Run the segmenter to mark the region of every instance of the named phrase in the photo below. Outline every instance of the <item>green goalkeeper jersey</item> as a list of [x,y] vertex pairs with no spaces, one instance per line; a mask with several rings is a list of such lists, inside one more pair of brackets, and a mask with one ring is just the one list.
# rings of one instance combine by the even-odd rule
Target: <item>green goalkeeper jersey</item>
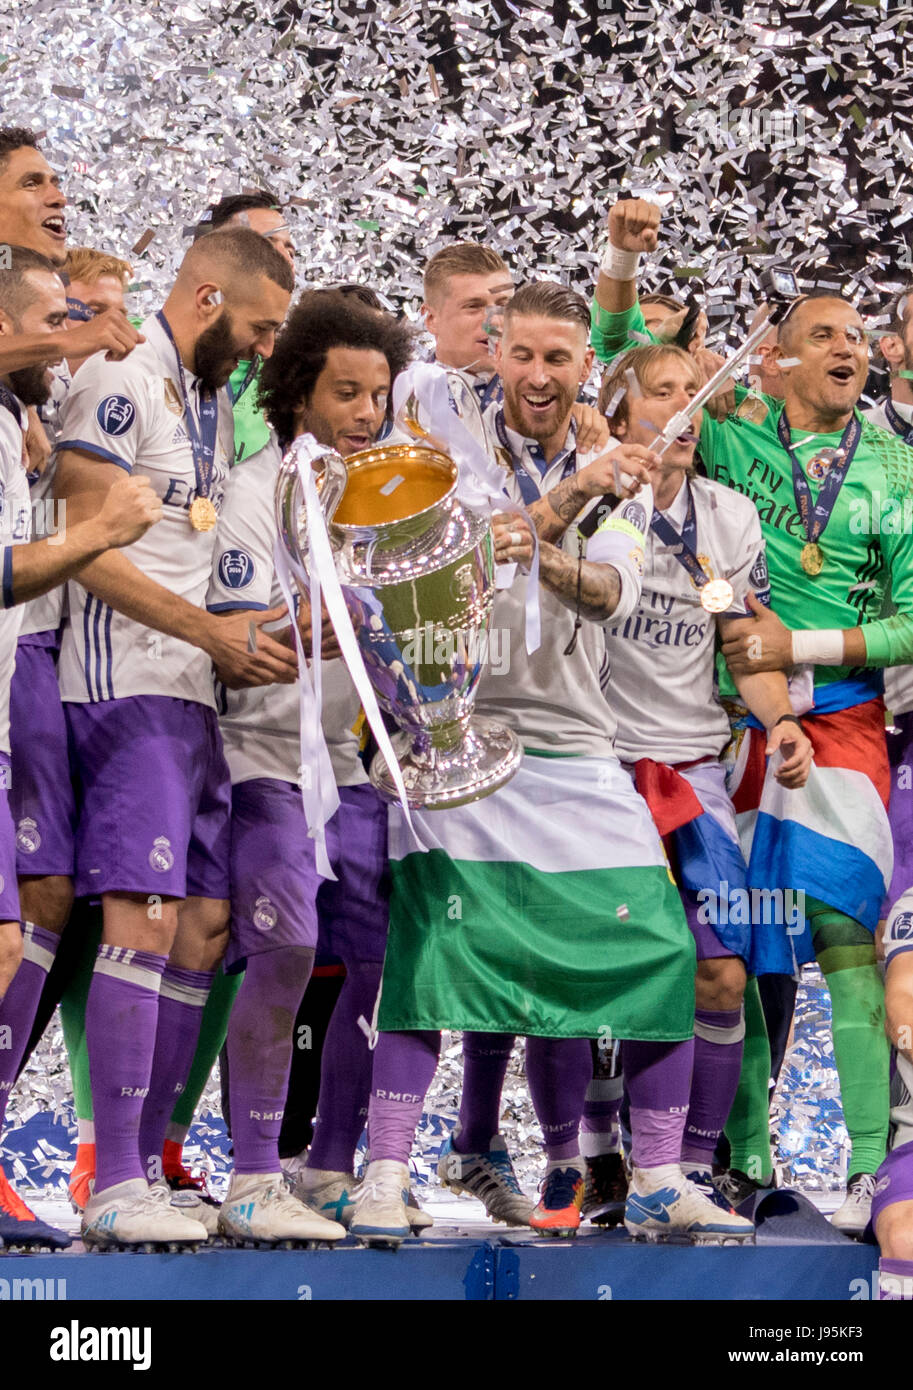
[[[913,449],[856,412],[863,428],[859,443],[823,534],[818,539],[825,560],[820,574],[811,577],[801,567],[800,556],[807,539],[795,500],[791,459],[776,433],[784,402],[760,395],[767,412],[760,424],[734,413],[717,422],[704,411],[698,452],[709,477],[747,496],[754,504],[760,517],[770,573],[771,605],[790,629],[864,629],[869,668],[913,662]],[[594,321],[593,344],[600,358],[633,345],[644,331],[642,312],[637,304],[625,313],[612,315],[600,310],[598,333]],[[794,452],[803,469],[821,449],[838,447],[843,433],[809,435],[808,431],[791,431]],[[850,668],[814,667],[816,689],[851,678]],[[727,672],[721,671],[722,694],[735,692]],[[813,500],[817,500],[820,483],[808,477]],[[747,393],[737,388],[737,400]]]

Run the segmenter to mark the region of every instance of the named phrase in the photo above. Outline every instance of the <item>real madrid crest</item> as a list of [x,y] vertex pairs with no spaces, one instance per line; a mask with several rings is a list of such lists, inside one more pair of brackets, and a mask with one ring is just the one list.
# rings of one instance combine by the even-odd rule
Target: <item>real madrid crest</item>
[[182,417],[184,413],[184,407],[176,384],[169,378],[165,378],[163,382],[164,400],[167,409],[179,417]]

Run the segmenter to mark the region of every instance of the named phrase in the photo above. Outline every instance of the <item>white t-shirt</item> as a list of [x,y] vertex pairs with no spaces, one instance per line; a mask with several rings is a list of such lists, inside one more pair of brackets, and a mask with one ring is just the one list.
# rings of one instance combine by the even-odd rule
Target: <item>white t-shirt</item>
[[30,540],[31,510],[27,478],[23,457],[27,420],[25,408],[17,398],[7,391],[3,398],[16,408],[18,416],[0,402],[0,580],[2,584],[2,606],[0,610],[0,751],[10,753],[9,718],[10,686],[15,667],[16,647],[23,615],[23,605],[7,606],[12,604],[12,547]]
[[[701,606],[699,591],[673,551],[652,529],[648,533],[642,594],[636,613],[605,630],[609,667],[606,695],[617,717],[616,749],[623,762],[645,757],[672,764],[720,754],[730,737],[729,719],[715,696],[716,617]],[[769,583],[759,518],[753,503],[730,489],[696,476],[689,484],[694,503],[698,555],[710,577],[729,579],[735,597],[726,617],[746,616],[745,598],[749,589],[767,598]],[[688,509],[688,489],[684,484],[664,515],[681,535]]]
[[[189,507],[198,493],[191,444],[185,424],[174,348],[153,316],[141,325],[146,339],[121,362],[106,362],[103,352],[93,355],[76,373],[63,408],[59,449],[83,450],[104,461],[147,476],[164,505],[164,518],[122,553],[148,577],[195,606],[205,606],[217,530],[195,531],[189,521]],[[202,650],[125,617],[71,581],[68,586],[70,620],[63,637],[58,668],[63,701],[91,702],[142,695],[167,695],[215,707],[211,661]],[[216,452],[208,494],[218,512],[233,452],[233,419],[227,392],[219,390]],[[199,418],[199,382],[185,367],[188,394],[197,422]]]
[[[526,649],[524,600],[527,580],[519,573],[511,588],[496,593],[491,623],[489,661],[479,683],[475,704],[479,713],[500,718],[517,733],[526,748],[566,755],[577,754],[606,757],[614,756],[615,711],[605,700],[601,687],[606,661],[604,625],[583,619],[574,653],[563,655],[574,629],[574,614],[540,583],[541,646],[531,656]],[[543,496],[562,481],[568,461],[577,472],[606,450],[576,455],[572,428],[563,447],[542,475],[534,460],[535,444],[508,429],[507,437],[512,452]],[[577,525],[592,507],[587,507],[567,530],[560,545],[576,559],[578,552]],[[505,468],[506,491],[513,501],[522,502],[522,492],[515,473]],[[487,410],[484,418],[492,436],[498,438],[494,415],[501,409],[496,403]],[[598,555],[599,533],[585,547],[584,558]],[[633,593],[619,608],[620,614],[631,611],[637,596]]]
[[[274,566],[274,548],[278,534],[274,504],[274,492],[282,455],[273,435],[266,447],[234,467],[227,482],[219,521],[207,605],[215,613],[251,608],[262,611],[284,603]],[[276,684],[239,690],[226,690],[221,721],[224,748],[233,784],[265,777],[297,782],[300,759],[298,685]],[[334,773],[340,787],[364,783],[368,779],[358,753],[360,735],[353,730],[360,716],[360,701],[344,662],[338,658],[322,663],[322,725]],[[288,617],[264,630],[288,627]]]

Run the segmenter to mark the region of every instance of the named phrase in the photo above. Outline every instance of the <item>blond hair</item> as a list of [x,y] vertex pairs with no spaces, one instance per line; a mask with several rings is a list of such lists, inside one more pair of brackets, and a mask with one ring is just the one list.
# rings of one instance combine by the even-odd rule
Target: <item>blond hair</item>
[[113,276],[126,289],[132,274],[132,268],[129,263],[115,256],[87,247],[76,247],[69,250],[63,269],[70,280],[93,285],[103,276]]
[[670,344],[661,344],[633,348],[616,358],[611,370],[603,377],[598,400],[598,409],[604,414],[617,395],[609,424],[614,433],[616,425],[628,426],[630,420],[629,407],[630,383],[628,373],[633,372],[637,385],[644,391],[649,390],[650,378],[660,363],[669,358],[682,362],[689,368],[695,387],[699,388],[702,383],[701,374],[693,356],[680,347]]

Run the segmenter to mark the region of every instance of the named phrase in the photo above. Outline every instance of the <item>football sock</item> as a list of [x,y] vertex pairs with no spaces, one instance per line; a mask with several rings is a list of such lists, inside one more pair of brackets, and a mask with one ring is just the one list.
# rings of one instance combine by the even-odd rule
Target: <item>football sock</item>
[[621,1068],[621,1046],[618,1042],[605,1049],[594,1042],[590,1044],[593,1061],[593,1074],[586,1091],[581,1125],[580,1142],[582,1155],[590,1158],[619,1151],[620,1138],[619,1127],[619,1113],[623,1095],[623,1076]]
[[751,976],[747,981],[744,1001],[745,1023],[742,1064],[738,1085],[725,1128],[731,1151],[728,1165],[766,1186],[772,1178],[772,1166],[769,1124],[770,1049],[756,977]]
[[463,1077],[458,1124],[453,1134],[453,1149],[462,1154],[487,1152],[492,1138],[499,1130],[502,1089],[514,1042],[513,1034],[465,1032],[462,1039]]
[[86,1034],[91,1078],[96,1141],[96,1194],[129,1179],[148,1178],[140,1155],[139,1139],[142,1111],[149,1088],[155,1046],[161,977],[167,964],[166,956],[104,944],[98,950],[86,1008]]
[[[230,1014],[243,979],[243,972],[226,975],[221,968],[216,971],[202,1016],[198,1041],[185,1087],[176,1100],[166,1132],[167,1140],[182,1144],[190,1128],[196,1110],[226,1038]],[[171,1154],[171,1167],[175,1166],[174,1154]]]
[[93,1116],[91,1087],[86,1039],[86,1007],[102,933],[102,914],[100,909],[91,917],[80,951],[79,962],[61,998],[60,1013],[63,1034],[67,1052],[73,1088],[75,1114],[78,1120],[91,1121]]
[[526,1043],[526,1071],[531,1099],[542,1130],[546,1156],[551,1163],[576,1157],[580,1154],[579,1128],[586,1090],[592,1075],[592,1060],[589,1041],[584,1039],[552,1039],[530,1036]]
[[161,979],[155,1048],[148,1094],[144,1103],[140,1129],[140,1152],[149,1182],[162,1176],[165,1133],[177,1097],[181,1094],[191,1067],[205,1004],[213,979],[213,972],[184,969],[168,963]]
[[630,1120],[632,1139],[631,1161],[634,1166],[644,1169],[680,1163],[684,1130],[691,1086],[694,1051],[694,1037],[680,1042],[624,1041],[624,1075],[630,1103]]
[[249,956],[244,977],[230,1016],[227,1038],[235,1174],[267,1174],[281,1171],[278,1145],[292,1056],[295,1018],[310,976],[315,953],[312,948],[289,946]]
[[371,1024],[383,965],[378,962],[346,961],[347,974],[327,1028],[321,1059],[321,1077],[316,1119],[307,1161],[307,1167],[342,1172],[352,1172],[356,1147],[366,1124],[374,1058],[366,1034],[358,1022],[359,1017]]
[[730,1111],[738,1085],[741,1068],[745,1027],[743,1011],[739,1009],[726,1011],[696,1010],[694,1063],[689,1104],[681,1159],[686,1167],[697,1165],[710,1168],[719,1137]]
[[23,958],[0,1004],[0,1027],[5,1045],[0,1049],[0,1127],[2,1125],[8,1099],[31,1032],[36,1010],[44,983],[53,961],[59,939],[57,935],[31,923],[24,923],[23,928]]
[[884,1030],[885,1017],[884,988],[876,960],[874,937],[860,923],[814,899],[806,900],[806,915],[810,922],[817,959],[829,989],[832,1006],[832,1032],[844,1117],[852,1146],[848,1174],[875,1173],[885,1157],[889,1120],[889,1083],[890,1049]]
[[428,1030],[417,1032],[381,1033],[374,1055],[373,1082],[369,1104],[368,1139],[371,1161],[390,1160],[408,1163],[417,1126],[421,1116],[425,1095],[435,1075],[440,1049],[440,1032]]

